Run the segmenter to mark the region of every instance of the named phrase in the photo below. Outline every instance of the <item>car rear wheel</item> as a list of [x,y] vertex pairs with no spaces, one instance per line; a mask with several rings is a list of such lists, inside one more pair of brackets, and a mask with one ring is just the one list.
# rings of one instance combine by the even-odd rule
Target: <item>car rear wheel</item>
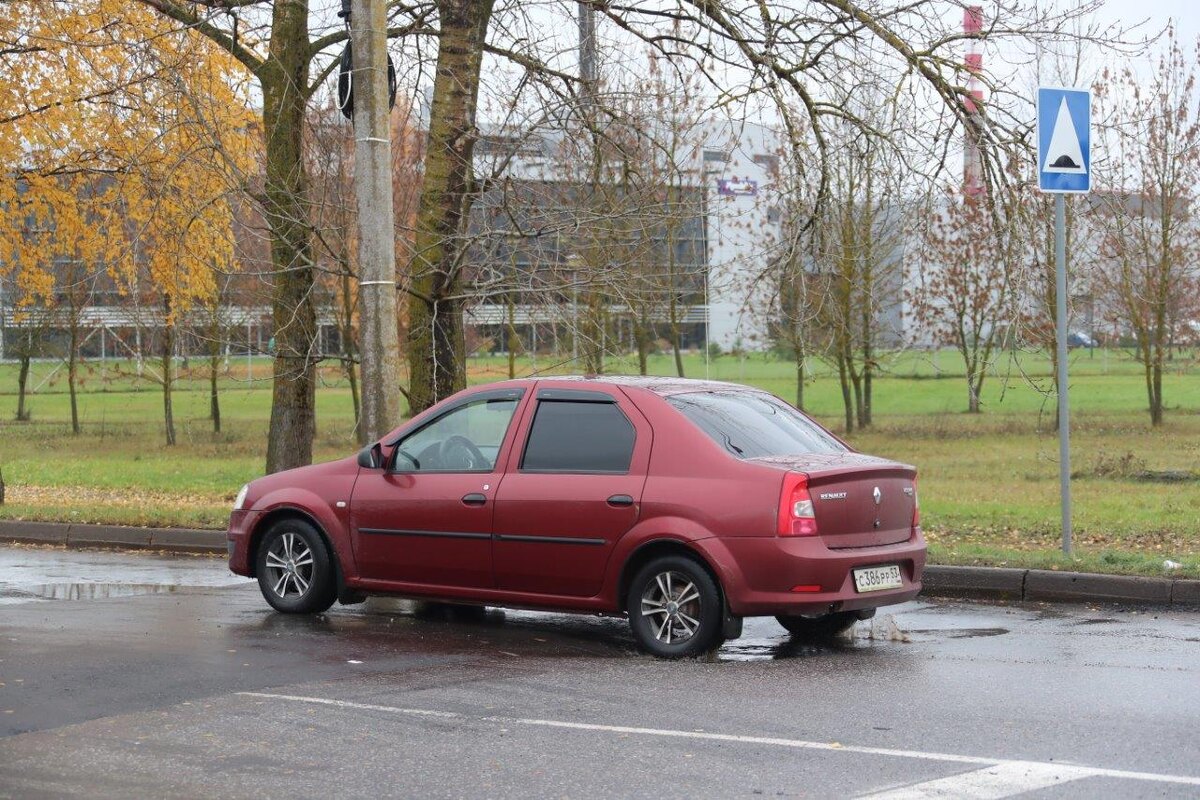
[[664,556],[651,560],[634,575],[626,599],[626,606],[632,631],[641,648],[653,655],[663,658],[676,658],[697,656],[712,649],[720,644],[724,608],[717,584],[704,568],[692,559],[682,556]]
[[777,621],[795,637],[815,640],[830,639],[850,629],[860,618],[859,612],[837,612],[815,617],[793,616],[776,616]]
[[278,611],[286,613],[317,613],[327,610],[336,599],[337,589],[332,561],[322,537],[312,525],[302,520],[291,519],[278,522],[266,532],[257,552],[256,571],[261,592],[269,604]]

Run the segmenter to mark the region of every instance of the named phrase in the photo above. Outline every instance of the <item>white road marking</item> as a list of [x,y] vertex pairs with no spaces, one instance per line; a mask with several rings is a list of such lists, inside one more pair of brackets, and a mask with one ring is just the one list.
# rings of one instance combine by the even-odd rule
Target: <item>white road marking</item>
[[958,800],[994,800],[1062,784],[1070,781],[1095,776],[1095,771],[1089,768],[1047,763],[1010,761],[963,773],[908,786],[862,796],[866,800],[939,800],[944,797]]
[[[752,744],[892,757],[993,767],[1012,766],[1016,769],[1035,769],[1056,770],[1060,774],[1072,773],[1072,780],[1087,777],[1101,777],[1183,785],[1200,787],[1200,776],[1163,774],[1078,765],[971,756],[956,754],[850,745],[785,738],[587,723],[545,719],[492,716],[474,716],[457,712],[378,705],[326,698],[259,692],[237,692],[241,696],[403,715],[458,719],[465,721],[534,726],[597,732]],[[965,773],[971,775],[984,770]]]

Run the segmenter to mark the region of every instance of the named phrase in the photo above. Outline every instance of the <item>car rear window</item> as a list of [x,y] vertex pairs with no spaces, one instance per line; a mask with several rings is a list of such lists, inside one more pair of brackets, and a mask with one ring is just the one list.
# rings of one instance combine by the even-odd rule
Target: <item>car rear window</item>
[[525,471],[544,472],[623,473],[629,471],[635,440],[635,429],[613,402],[581,402],[562,400],[539,400],[520,468]]
[[790,406],[769,395],[750,392],[699,392],[674,395],[664,398],[718,444],[739,458],[844,452],[848,449],[830,434]]

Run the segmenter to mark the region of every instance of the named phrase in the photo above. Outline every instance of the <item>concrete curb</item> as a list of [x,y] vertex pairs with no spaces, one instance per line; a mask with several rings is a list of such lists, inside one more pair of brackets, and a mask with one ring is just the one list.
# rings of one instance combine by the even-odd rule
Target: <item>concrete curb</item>
[[[1144,605],[1179,605],[1200,606],[1200,580],[1175,579],[1009,568],[930,565],[925,568],[923,595],[975,599],[1026,601],[1128,603]],[[149,528],[0,520],[0,542],[60,545],[75,548],[149,549],[210,554],[226,554],[226,535],[224,531],[164,528]]]
[[0,520],[0,542],[64,545],[69,548],[134,549],[150,549],[180,552],[226,554],[226,535],[224,531],[166,528],[144,528],[100,525]]
[[987,567],[942,566],[931,565],[926,567],[923,577],[923,594],[937,596],[1013,600],[1020,600],[1024,598],[1027,570]]
[[1061,602],[1129,603],[1143,605],[1200,605],[1200,580],[1147,577],[1025,569],[930,565],[925,568],[923,594],[931,596]]

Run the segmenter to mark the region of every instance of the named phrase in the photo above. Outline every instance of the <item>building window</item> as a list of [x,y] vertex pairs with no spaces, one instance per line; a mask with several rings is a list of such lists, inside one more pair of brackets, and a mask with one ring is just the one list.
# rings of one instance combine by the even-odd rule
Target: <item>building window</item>
[[752,158],[753,162],[763,168],[769,174],[773,176],[778,175],[779,165],[779,156],[767,154],[755,154]]

